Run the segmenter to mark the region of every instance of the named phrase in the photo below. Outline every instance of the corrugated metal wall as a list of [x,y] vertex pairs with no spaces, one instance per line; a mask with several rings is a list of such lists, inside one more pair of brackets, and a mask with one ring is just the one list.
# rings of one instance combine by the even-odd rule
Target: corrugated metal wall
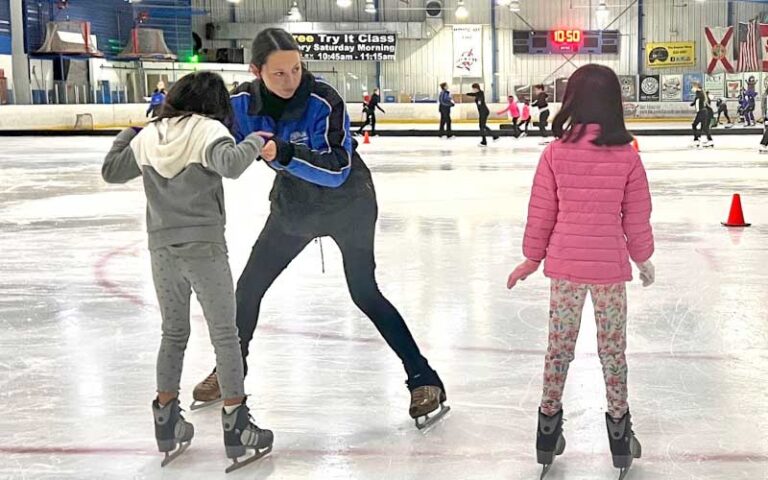
[[[709,55],[708,45],[704,36],[704,27],[709,26],[725,26],[727,22],[727,6],[725,2],[718,1],[698,2],[678,0],[654,0],[645,3],[645,42],[650,43],[657,42],[696,41],[696,66],[683,68],[667,68],[661,69],[660,73],[671,74],[705,70]],[[646,69],[650,72],[660,69]]]
[[[515,14],[502,7],[496,7],[498,71],[493,73],[491,63],[491,11],[494,0],[465,0],[470,16],[461,22],[454,17],[458,0],[443,0],[445,27],[424,40],[399,39],[396,61],[381,63],[382,85],[386,93],[434,94],[440,81],[452,83],[454,92],[461,88],[460,79],[452,79],[452,23],[484,24],[484,83],[487,91],[495,76],[501,96],[516,86],[569,75],[579,66],[591,62],[605,64],[620,74],[635,74],[646,67],[638,64],[638,6],[634,0],[612,0],[608,2],[611,12],[608,28],[620,30],[622,34],[620,54],[565,57],[558,55],[512,55],[512,31],[516,29],[565,27],[587,29],[599,29],[595,13],[598,0],[521,0],[521,12]],[[704,2],[689,0],[644,0],[643,42],[674,41],[694,41],[697,45],[697,66],[683,69],[664,69],[662,73],[679,73],[704,70],[708,55],[707,45],[704,39],[704,26],[726,26],[728,8],[726,0],[708,0]],[[371,63],[335,62],[331,63],[312,63],[311,69],[325,72],[326,77],[352,98],[375,81],[376,65]],[[354,31],[354,23],[374,21],[374,16],[363,11],[365,1],[359,0],[349,9],[340,9],[334,0],[299,0],[298,5],[306,21],[321,22],[350,22],[349,29]],[[235,7],[235,17],[239,22],[272,23],[283,21],[293,0],[245,0]],[[424,0],[411,0],[407,4],[399,0],[380,0],[379,13],[380,21],[425,21]],[[230,4],[223,0],[194,0],[193,5],[211,12],[209,16],[194,19],[195,30],[203,35],[205,22],[230,22]],[[749,19],[768,9],[768,2],[738,1],[732,4],[734,22]],[[207,42],[213,47],[230,47],[229,42]]]

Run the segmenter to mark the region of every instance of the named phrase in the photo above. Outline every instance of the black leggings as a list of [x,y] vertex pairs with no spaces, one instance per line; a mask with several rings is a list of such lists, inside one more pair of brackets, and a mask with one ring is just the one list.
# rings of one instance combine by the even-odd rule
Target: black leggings
[[451,115],[450,108],[446,107],[440,107],[440,116],[441,114],[439,132],[442,136],[447,129],[447,136],[452,136]]
[[548,119],[550,114],[549,110],[545,110],[547,111],[540,112],[538,126],[542,137],[548,137],[547,131]]
[[361,126],[358,131],[358,134],[362,134],[364,129],[367,125],[371,125],[371,133],[375,135],[376,129],[376,116],[375,112],[366,112],[365,122]]
[[487,121],[489,117],[489,113],[479,113],[479,128],[482,139],[481,144],[487,144],[486,134],[491,134],[492,138],[497,139],[498,137],[492,133],[491,129],[487,125]]
[[[403,363],[412,388],[423,385],[441,385],[437,376],[422,355],[403,318],[395,308],[381,293],[375,280],[374,236],[377,213],[376,199],[360,199],[345,212],[347,216],[338,215],[328,219],[328,231],[322,233],[334,239],[341,251],[348,288],[353,301],[369,318],[390,347],[398,356]],[[309,232],[297,233],[295,228],[287,229],[288,221],[277,214],[271,214],[253,248],[249,259],[238,281],[236,294],[237,304],[236,314],[244,365],[246,374],[248,368],[246,359],[258,320],[262,298],[277,277],[300,252],[318,235]],[[333,221],[343,217],[346,221]]]
[[521,132],[520,129],[518,125],[519,119],[519,117],[513,117],[512,119],[513,131],[513,135],[518,138]]
[[698,126],[701,125],[702,131],[706,136],[708,140],[712,140],[710,132],[711,118],[709,109],[703,109],[698,112],[692,124],[693,132],[694,136],[694,140],[699,140],[700,136],[698,129]]

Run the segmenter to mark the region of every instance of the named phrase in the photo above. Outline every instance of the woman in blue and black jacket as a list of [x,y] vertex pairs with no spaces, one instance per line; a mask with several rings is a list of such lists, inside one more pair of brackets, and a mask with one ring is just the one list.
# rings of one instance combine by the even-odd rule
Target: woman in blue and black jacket
[[[253,43],[251,69],[258,79],[240,86],[231,99],[235,115],[235,137],[239,142],[252,132],[272,133],[260,156],[277,175],[270,195],[271,212],[237,284],[237,320],[244,362],[257,324],[262,297],[276,278],[301,251],[316,237],[330,236],[337,244],[342,254],[347,282],[353,301],[372,321],[383,337],[403,362],[412,399],[409,412],[419,426],[436,420],[448,408],[441,405],[447,399],[442,382],[420,351],[402,317],[379,290],[375,277],[374,234],[378,208],[370,171],[355,150],[356,144],[350,134],[350,120],[343,100],[334,88],[303,68],[299,47],[291,34],[282,29],[270,28],[259,33]],[[217,384],[215,372],[195,390]],[[441,412],[428,420],[423,417],[439,408]]]

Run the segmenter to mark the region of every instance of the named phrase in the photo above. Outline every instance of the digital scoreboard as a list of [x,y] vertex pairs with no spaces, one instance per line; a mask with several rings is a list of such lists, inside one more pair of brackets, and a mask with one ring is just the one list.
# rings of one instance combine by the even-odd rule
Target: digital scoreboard
[[585,30],[564,28],[551,30],[513,30],[513,54],[618,54],[620,34],[619,30]]

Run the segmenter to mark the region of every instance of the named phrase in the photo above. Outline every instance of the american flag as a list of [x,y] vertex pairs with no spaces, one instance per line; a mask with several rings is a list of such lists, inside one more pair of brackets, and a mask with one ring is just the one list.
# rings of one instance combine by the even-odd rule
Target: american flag
[[757,21],[753,21],[746,23],[740,22],[738,30],[739,48],[738,71],[743,72],[750,72],[759,71],[760,67],[758,58],[757,37]]

